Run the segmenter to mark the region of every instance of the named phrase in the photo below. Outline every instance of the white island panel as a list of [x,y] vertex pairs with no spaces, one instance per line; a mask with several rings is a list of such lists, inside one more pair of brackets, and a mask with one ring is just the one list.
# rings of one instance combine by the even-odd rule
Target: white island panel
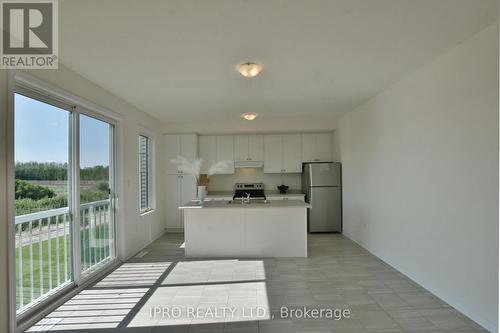
[[185,235],[185,251],[186,257],[307,257],[307,206],[303,205],[280,207],[238,207],[232,208],[228,207],[218,208],[213,206],[208,209],[185,209],[184,213]]

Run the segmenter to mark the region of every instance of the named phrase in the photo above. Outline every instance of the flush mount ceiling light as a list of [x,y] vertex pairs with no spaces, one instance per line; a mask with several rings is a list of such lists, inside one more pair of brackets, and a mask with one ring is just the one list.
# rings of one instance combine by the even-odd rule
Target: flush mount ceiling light
[[250,78],[253,77],[257,76],[262,70],[262,66],[258,64],[250,62],[246,62],[239,65],[238,65],[237,69],[242,76]]
[[241,115],[245,120],[251,120],[249,121],[256,119],[258,115],[257,113],[246,113]]

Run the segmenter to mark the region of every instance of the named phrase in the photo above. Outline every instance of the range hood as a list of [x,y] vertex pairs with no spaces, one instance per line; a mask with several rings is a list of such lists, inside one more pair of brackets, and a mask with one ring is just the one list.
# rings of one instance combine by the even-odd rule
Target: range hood
[[262,168],[264,164],[263,161],[245,160],[241,160],[243,161],[235,161],[234,164],[235,168]]

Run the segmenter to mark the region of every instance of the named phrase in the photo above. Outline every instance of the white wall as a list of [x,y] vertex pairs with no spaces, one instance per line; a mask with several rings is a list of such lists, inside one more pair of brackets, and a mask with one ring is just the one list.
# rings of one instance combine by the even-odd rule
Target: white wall
[[340,147],[340,139],[339,130],[334,130],[332,136],[332,155],[333,161],[338,162],[342,161],[341,160]]
[[263,173],[263,168],[236,168],[234,174],[230,175],[215,175],[211,177],[208,187],[208,191],[233,191],[235,182],[261,182],[265,184],[265,190],[273,190],[277,191],[277,186],[284,184],[290,187],[290,190],[301,190],[301,174],[267,174]]
[[338,136],[343,167],[344,233],[349,237],[488,329],[497,332],[498,255],[498,25],[495,24],[340,118]]
[[[157,120],[66,68],[60,66],[59,70],[45,70],[31,71],[30,74],[48,83],[66,90],[73,94],[87,99],[103,107],[118,113],[122,118],[118,126],[118,136],[122,150],[121,159],[116,162],[122,166],[123,191],[118,203],[123,209],[117,220],[120,232],[118,236],[120,241],[119,256],[123,259],[132,255],[164,231],[164,213],[163,209],[164,191],[163,186],[156,186],[156,193],[158,205],[156,211],[140,218],[138,211],[137,138],[140,129],[145,128],[153,132],[156,137],[156,179],[162,182],[162,171],[164,162],[162,133],[162,124]],[[6,169],[8,163],[6,150],[13,147],[7,147],[7,88],[8,76],[6,70],[0,70],[0,291],[0,332],[8,332],[8,300],[6,291],[8,290],[7,275],[7,224],[13,221],[7,221],[6,211],[7,198],[7,190],[6,181],[8,176]]]

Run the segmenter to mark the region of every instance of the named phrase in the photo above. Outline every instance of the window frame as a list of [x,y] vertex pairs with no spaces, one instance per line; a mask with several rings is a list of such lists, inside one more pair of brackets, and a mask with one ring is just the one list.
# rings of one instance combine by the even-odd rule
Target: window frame
[[[150,130],[142,129],[139,133],[137,137],[137,149],[138,167],[137,171],[138,181],[138,208],[140,216],[146,215],[151,213],[155,211],[156,207],[155,192],[154,183],[155,185],[154,177],[155,179],[155,142],[153,133]],[[143,208],[142,205],[142,191],[141,172],[142,174],[141,165],[141,146],[140,148],[141,137],[147,138],[147,207]]]

